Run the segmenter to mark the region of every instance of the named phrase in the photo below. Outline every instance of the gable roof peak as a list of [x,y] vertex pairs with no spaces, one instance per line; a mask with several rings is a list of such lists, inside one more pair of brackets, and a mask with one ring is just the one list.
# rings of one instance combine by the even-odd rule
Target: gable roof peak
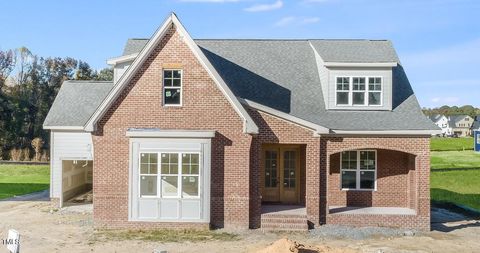
[[173,11],[170,14],[147,42],[135,58],[130,66],[127,70],[121,77],[94,113],[87,122],[83,128],[87,131],[94,131],[97,123],[111,106],[131,80],[135,74],[141,67],[155,48],[166,34],[171,26],[175,26],[178,33],[183,37],[185,42],[192,52],[227,99],[243,121],[244,125],[244,133],[254,134],[258,134],[258,127],[245,109],[240,103],[229,88],[191,37]]

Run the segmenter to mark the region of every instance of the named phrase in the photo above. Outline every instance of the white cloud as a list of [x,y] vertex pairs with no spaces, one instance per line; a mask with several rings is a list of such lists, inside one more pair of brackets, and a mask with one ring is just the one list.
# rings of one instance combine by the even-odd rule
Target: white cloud
[[287,16],[289,17],[285,17],[281,19],[275,23],[275,26],[286,26],[290,24],[295,21],[296,18],[292,16]]
[[283,1],[281,0],[279,0],[275,2],[270,4],[256,4],[247,8],[243,9],[246,11],[251,12],[256,12],[269,11],[279,9],[283,7]]
[[306,25],[319,22],[321,18],[317,17],[302,17],[288,16],[286,17],[285,17],[276,22],[274,25],[278,27],[282,27],[293,24],[302,25]]
[[305,24],[309,24],[316,23],[320,21],[320,18],[316,17],[310,17],[308,18],[304,18],[302,22]]

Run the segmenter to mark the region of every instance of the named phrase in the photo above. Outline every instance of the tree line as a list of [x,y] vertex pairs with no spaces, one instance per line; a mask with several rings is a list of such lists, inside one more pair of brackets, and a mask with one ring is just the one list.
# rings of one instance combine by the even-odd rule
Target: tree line
[[43,122],[63,82],[67,80],[88,80],[111,81],[113,77],[113,69],[107,68],[97,71],[91,68],[87,62],[69,57],[41,57],[34,54],[26,47],[13,50],[0,51],[0,159],[23,160],[48,160],[49,134],[42,128]]
[[448,116],[455,115],[468,115],[472,117],[473,119],[476,115],[480,115],[480,108],[475,108],[474,106],[470,105],[466,105],[458,107],[459,106],[451,106],[445,105],[437,108],[423,108],[422,111],[423,111],[425,115],[429,116],[437,114],[440,114]]

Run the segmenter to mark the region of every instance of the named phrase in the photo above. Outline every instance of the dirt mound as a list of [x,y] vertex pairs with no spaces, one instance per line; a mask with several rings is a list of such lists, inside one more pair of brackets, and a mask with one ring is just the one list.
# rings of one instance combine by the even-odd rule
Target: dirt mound
[[357,251],[351,249],[341,248],[334,248],[326,246],[309,246],[298,243],[287,238],[283,238],[275,242],[269,246],[265,248],[255,252],[256,253],[356,253]]

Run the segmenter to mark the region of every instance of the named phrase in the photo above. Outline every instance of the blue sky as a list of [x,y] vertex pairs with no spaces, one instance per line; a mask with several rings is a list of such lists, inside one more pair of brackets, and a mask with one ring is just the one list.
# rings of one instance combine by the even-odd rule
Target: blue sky
[[445,104],[454,105],[471,104],[480,108],[480,68],[478,64],[480,57],[480,1],[474,0],[303,0],[296,1],[282,0],[151,0],[123,1],[113,0],[93,1],[89,0],[75,1],[32,0],[28,1],[0,1],[0,50],[13,49],[24,45],[37,55],[46,56],[68,56],[87,61],[96,69],[106,67],[105,59],[121,54],[126,39],[133,37],[149,37],[171,11],[175,11],[193,38],[359,38],[392,40],[422,106],[433,107]]

